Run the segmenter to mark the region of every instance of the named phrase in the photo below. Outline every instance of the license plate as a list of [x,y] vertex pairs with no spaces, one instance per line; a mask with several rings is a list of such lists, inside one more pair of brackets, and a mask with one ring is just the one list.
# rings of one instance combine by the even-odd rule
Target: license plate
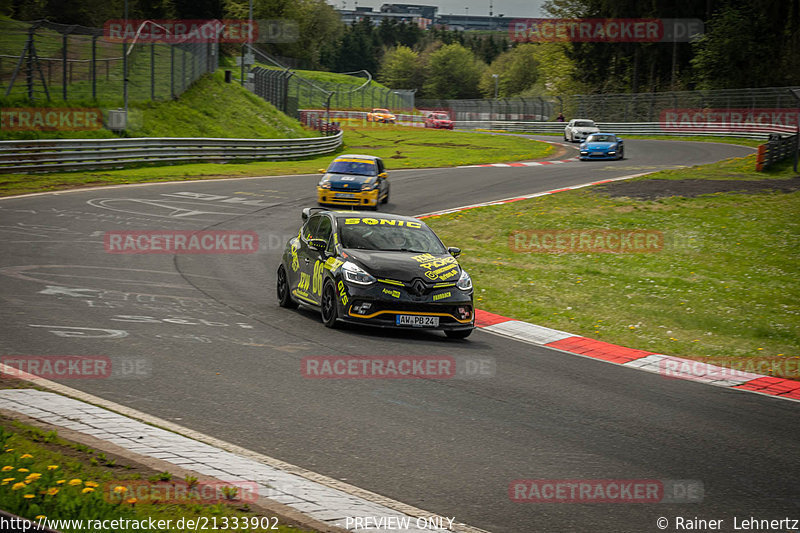
[[355,198],[355,194],[349,193],[337,193],[336,197],[339,198],[345,198],[350,199]]
[[396,325],[401,326],[426,327],[439,327],[439,317],[433,316],[405,315],[396,315]]
[[591,152],[591,154],[589,155],[596,156],[602,156],[606,154],[602,152]]

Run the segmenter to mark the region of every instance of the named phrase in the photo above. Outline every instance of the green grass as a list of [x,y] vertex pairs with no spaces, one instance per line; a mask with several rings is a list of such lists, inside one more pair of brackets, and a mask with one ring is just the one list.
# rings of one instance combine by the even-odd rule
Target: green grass
[[[649,201],[609,196],[596,186],[498,206],[480,208],[427,220],[447,245],[460,247],[464,252],[460,259],[474,279],[477,306],[488,311],[612,343],[666,354],[718,361],[784,361],[791,358],[796,366],[800,353],[800,285],[797,280],[800,251],[800,192],[747,194],[723,193],[690,198],[672,197]],[[664,249],[657,253],[512,253],[509,238],[515,230],[536,229],[651,229],[664,233]],[[669,178],[704,179],[731,175],[731,167],[753,167],[753,156],[699,167],[661,172],[640,179]],[[767,175],[740,169],[738,179],[790,178],[792,169],[786,164]]]
[[[54,431],[47,433],[38,428],[0,416],[0,465],[3,471],[0,486],[0,507],[19,516],[32,520],[41,515],[51,519],[111,520],[115,519],[144,520],[171,520],[172,527],[161,531],[185,531],[176,527],[180,518],[193,519],[203,516],[220,521],[225,517],[232,521],[236,517],[241,521],[259,516],[241,502],[219,503],[156,503],[128,500],[127,495],[113,501],[114,487],[139,486],[148,481],[162,480],[168,481],[171,476],[113,459],[84,445],[63,439]],[[278,530],[284,533],[303,533],[300,529],[279,525],[277,529],[248,529],[257,532]],[[118,532],[141,531],[134,528],[117,528]],[[67,528],[60,530],[66,533],[81,530]]]
[[[468,132],[456,132],[378,124],[370,126],[345,129],[344,140],[345,145],[338,153],[366,153],[383,157],[389,170],[413,168],[441,167],[542,158],[550,154],[553,149],[551,145],[517,137],[505,136],[490,136]],[[0,196],[67,189],[75,187],[179,180],[299,174],[315,173],[328,165],[335,154],[331,154],[297,161],[259,162],[223,164],[204,163],[181,165],[134,168],[121,170],[105,170],[40,174],[12,174],[0,175]]]

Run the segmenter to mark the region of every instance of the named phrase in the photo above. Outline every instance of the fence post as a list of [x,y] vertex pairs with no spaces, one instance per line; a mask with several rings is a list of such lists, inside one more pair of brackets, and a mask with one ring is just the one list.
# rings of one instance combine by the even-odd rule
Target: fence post
[[151,100],[155,100],[155,43],[151,43],[150,48],[150,86]]
[[172,99],[175,99],[175,94],[174,77],[175,75],[174,68],[175,44],[169,44],[170,54],[170,95]]
[[64,33],[62,36],[62,96],[64,101],[67,101],[68,97],[67,91],[68,79],[67,53],[68,39],[68,34]]
[[98,36],[96,35],[92,35],[91,56],[91,71],[92,93],[92,99],[96,101],[96,44]]

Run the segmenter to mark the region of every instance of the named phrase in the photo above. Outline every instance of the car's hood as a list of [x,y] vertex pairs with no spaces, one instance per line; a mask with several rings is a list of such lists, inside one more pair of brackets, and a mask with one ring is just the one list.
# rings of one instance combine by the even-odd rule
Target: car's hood
[[617,142],[588,142],[590,143],[585,143],[585,147],[590,150],[607,150],[611,148],[616,146]]
[[456,282],[460,275],[460,268],[455,258],[447,253],[434,255],[421,253],[371,250],[345,249],[346,253],[362,267],[375,277],[409,282],[416,278],[420,278],[428,283],[445,282]]
[[599,128],[595,127],[572,127],[573,131],[582,132],[599,132]]
[[356,190],[360,190],[362,185],[366,182],[370,182],[374,180],[375,176],[369,176],[333,173],[328,173],[326,176],[330,182],[332,187],[352,188]]

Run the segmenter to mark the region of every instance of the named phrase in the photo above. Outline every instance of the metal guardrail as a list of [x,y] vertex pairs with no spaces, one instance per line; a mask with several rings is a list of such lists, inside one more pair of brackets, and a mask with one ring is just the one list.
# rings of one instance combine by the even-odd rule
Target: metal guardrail
[[73,170],[96,168],[123,167],[134,164],[167,162],[249,160],[280,160],[313,156],[334,152],[342,143],[342,132],[326,137],[289,139],[176,138],[85,139],[0,141],[0,174]]
[[795,163],[794,170],[797,171],[797,155],[800,148],[800,134],[796,134],[786,137],[777,134],[771,135],[768,142],[759,146],[757,155],[756,170],[761,171],[765,170],[779,162],[790,157],[795,157]]
[[[767,139],[773,133],[791,134],[795,131],[794,127],[783,125],[744,123],[728,124],[716,122],[712,123],[697,123],[690,125],[669,126],[659,122],[617,123],[597,122],[598,128],[609,133],[626,134],[696,136],[727,136],[760,139]],[[529,122],[507,121],[456,121],[456,127],[463,129],[481,129],[498,130],[533,133],[558,133],[563,134],[566,123],[562,122]]]

